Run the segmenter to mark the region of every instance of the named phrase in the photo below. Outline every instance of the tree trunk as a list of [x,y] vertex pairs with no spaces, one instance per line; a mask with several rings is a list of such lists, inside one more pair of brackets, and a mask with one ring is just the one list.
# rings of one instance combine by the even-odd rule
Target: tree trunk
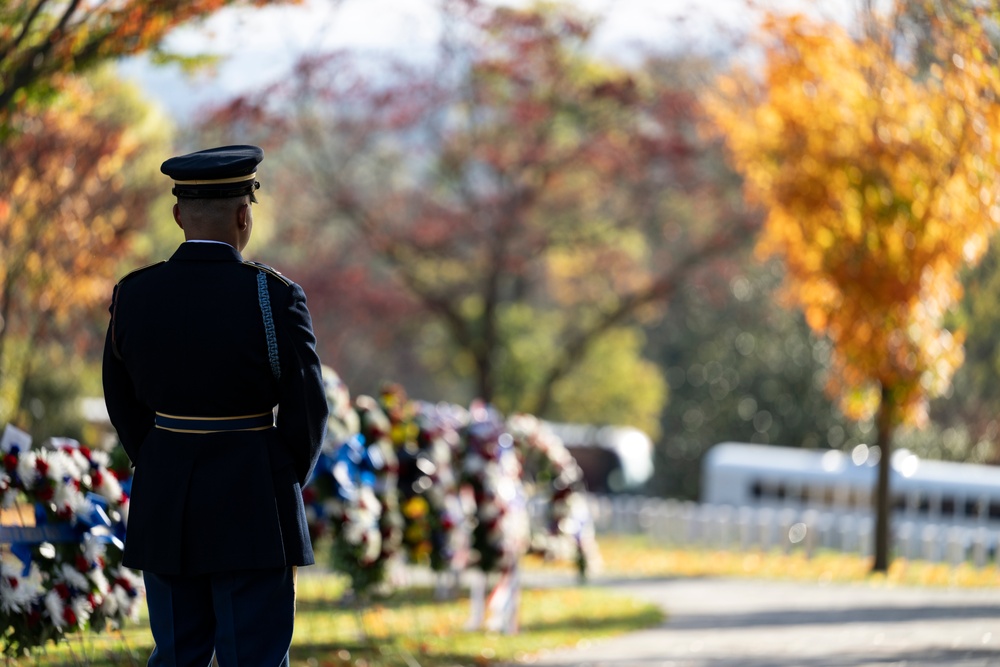
[[874,500],[876,519],[874,540],[875,554],[873,572],[887,572],[890,558],[890,538],[891,508],[890,479],[892,447],[892,427],[895,408],[892,401],[892,393],[891,388],[882,385],[881,397],[876,420],[876,438],[881,454],[878,466],[878,476]]

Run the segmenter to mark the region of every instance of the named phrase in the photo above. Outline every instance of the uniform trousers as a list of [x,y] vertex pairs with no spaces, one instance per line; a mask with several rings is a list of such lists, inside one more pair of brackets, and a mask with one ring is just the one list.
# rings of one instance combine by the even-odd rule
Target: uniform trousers
[[147,663],[148,667],[207,667],[215,654],[220,667],[287,667],[289,663],[288,651],[291,643],[295,610],[295,592],[294,571],[289,568],[192,575],[166,575],[143,572],[151,630],[156,645]]

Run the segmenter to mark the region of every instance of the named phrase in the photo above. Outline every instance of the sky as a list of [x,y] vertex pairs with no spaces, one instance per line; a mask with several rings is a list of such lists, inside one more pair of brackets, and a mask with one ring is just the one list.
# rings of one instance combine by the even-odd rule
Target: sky
[[[192,119],[200,107],[278,80],[301,53],[346,48],[362,53],[416,56],[430,52],[438,33],[436,0],[304,0],[300,6],[267,7],[262,9],[228,8],[196,25],[175,30],[167,40],[168,49],[185,54],[210,53],[222,58],[216,68],[191,78],[175,66],[152,66],[144,55],[121,62],[121,75],[138,83],[180,126]],[[594,47],[612,57],[626,58],[639,47],[716,52],[726,43],[726,34],[747,30],[755,24],[763,7],[794,11],[822,12],[833,19],[848,16],[860,0],[721,0],[573,0],[576,5],[603,18]]]

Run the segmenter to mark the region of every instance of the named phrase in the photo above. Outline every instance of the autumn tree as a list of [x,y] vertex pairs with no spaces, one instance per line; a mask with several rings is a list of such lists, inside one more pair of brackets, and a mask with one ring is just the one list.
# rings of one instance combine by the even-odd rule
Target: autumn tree
[[[161,140],[169,123],[163,118],[148,126],[149,110],[104,73],[94,74],[101,66],[119,57],[151,51],[156,62],[198,63],[203,57],[172,54],[163,48],[163,38],[178,25],[204,17],[227,5],[260,6],[295,0],[122,0],[10,0],[0,3],[0,422],[8,419],[21,409],[25,381],[55,353],[65,369],[80,357],[67,332],[84,330],[88,315],[107,301],[115,264],[125,253],[127,236],[145,222],[151,162],[170,150]],[[145,154],[151,140],[157,148],[154,157]],[[32,420],[22,412],[22,425]],[[35,388],[52,384],[34,381]]]
[[[0,6],[0,129],[8,130],[12,115],[34,99],[47,96],[59,90],[66,76],[84,72],[102,62],[152,49],[159,51],[162,40],[174,27],[194,19],[206,16],[229,4],[251,4],[257,6],[273,4],[276,0],[127,0],[123,2],[67,0],[5,0]],[[159,52],[164,59],[178,58],[164,52]]]
[[3,258],[0,268],[0,423],[9,420],[18,406],[23,383],[48,340],[71,341],[93,309],[104,310],[130,233],[145,221],[149,202],[162,190],[155,157],[166,152],[170,136],[163,131],[164,123],[139,97],[135,90],[118,82],[109,70],[64,82],[61,95],[23,127],[23,131],[0,143],[0,250]]
[[787,264],[787,299],[802,308],[810,328],[831,340],[834,360],[828,387],[852,416],[874,418],[881,455],[876,493],[875,571],[887,570],[889,558],[889,490],[893,429],[899,424],[925,422],[928,399],[944,391],[962,358],[962,335],[943,326],[943,317],[961,295],[960,268],[979,261],[1000,217],[997,196],[1000,74],[995,65],[997,55],[984,26],[985,17],[971,7],[950,15],[941,8],[926,13],[928,29],[918,49],[904,39],[906,2],[887,15],[864,13],[860,34],[798,15],[769,17],[762,27],[764,62],[759,75],[743,71],[723,79],[708,109],[723,132],[735,166],[744,177],[747,196],[766,210],[766,222],[758,248],[761,255],[779,255]]
[[[703,145],[694,128],[700,112],[694,94],[662,85],[647,72],[598,60],[589,50],[596,23],[556,4],[517,9],[469,1],[448,3],[443,56],[430,64],[394,64],[375,73],[355,67],[347,56],[315,57],[301,63],[295,76],[251,98],[239,99],[211,120],[274,131],[262,140],[287,149],[294,137],[298,147],[282,169],[295,206],[309,200],[311,246],[346,246],[371,283],[400,288],[420,314],[423,332],[444,343],[430,351],[456,375],[474,379],[471,394],[495,402],[504,410],[524,410],[547,416],[565,415],[574,400],[560,389],[585,364],[599,364],[598,347],[612,336],[641,355],[644,342],[634,337],[636,323],[655,316],[682,282],[752,234],[757,222],[716,191],[701,162]],[[619,379],[635,393],[659,383],[648,363],[634,357]],[[671,196],[681,191],[696,223],[682,225]],[[329,264],[312,261],[319,282]],[[585,382],[599,390],[602,382],[591,376]]]

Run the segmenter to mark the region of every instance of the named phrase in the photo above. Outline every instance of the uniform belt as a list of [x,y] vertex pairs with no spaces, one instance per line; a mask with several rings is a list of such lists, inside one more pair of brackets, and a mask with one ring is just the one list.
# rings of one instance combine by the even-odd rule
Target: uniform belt
[[210,433],[234,431],[256,431],[268,429],[274,427],[274,419],[272,411],[257,414],[227,417],[202,417],[170,415],[159,412],[155,412],[155,427],[160,429],[184,433]]

